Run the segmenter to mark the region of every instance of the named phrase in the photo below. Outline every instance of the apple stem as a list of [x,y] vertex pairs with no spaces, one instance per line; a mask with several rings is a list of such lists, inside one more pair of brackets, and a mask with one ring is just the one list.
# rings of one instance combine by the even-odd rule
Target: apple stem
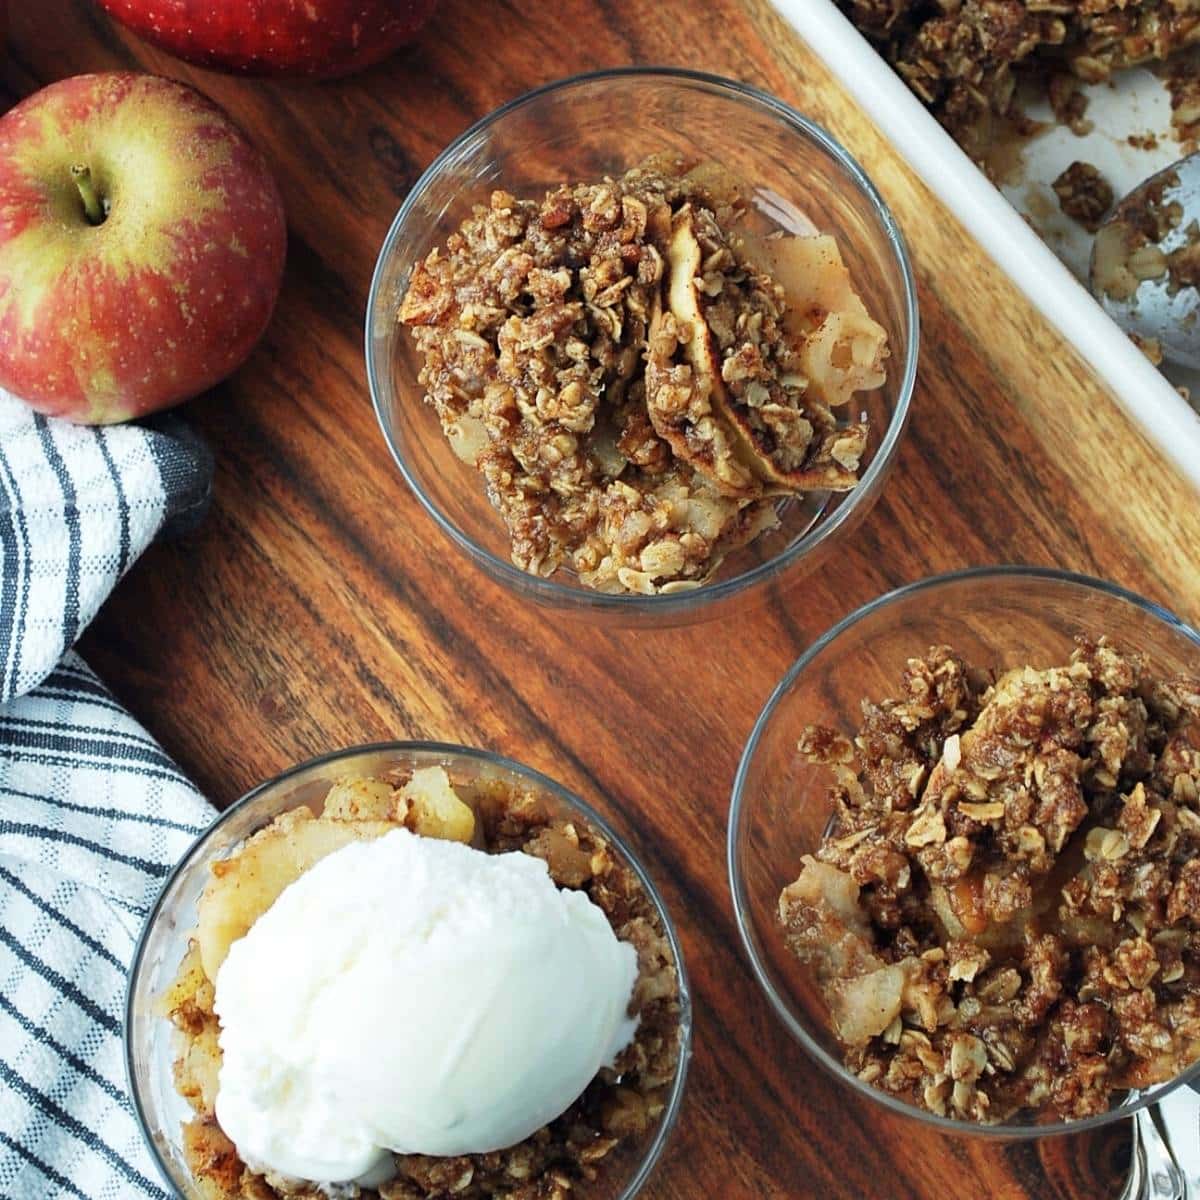
[[107,205],[101,198],[91,177],[90,168],[84,164],[75,164],[70,167],[70,172],[81,197],[86,218],[92,226],[100,225],[107,217]]

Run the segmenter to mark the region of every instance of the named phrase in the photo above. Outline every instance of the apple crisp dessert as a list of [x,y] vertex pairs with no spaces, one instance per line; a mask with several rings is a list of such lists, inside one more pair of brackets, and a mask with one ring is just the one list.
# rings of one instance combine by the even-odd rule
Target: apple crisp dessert
[[[605,1160],[636,1144],[658,1124],[677,1068],[681,1046],[681,1004],[673,955],[658,912],[634,871],[615,856],[605,838],[580,821],[554,818],[536,794],[494,779],[454,786],[440,767],[410,772],[397,770],[380,777],[350,777],[333,784],[317,817],[306,807],[287,812],[247,840],[230,858],[217,862],[198,906],[198,923],[175,981],[161,1001],[161,1010],[175,1025],[179,1053],[174,1065],[175,1086],[196,1114],[183,1128],[183,1153],[205,1200],[375,1200],[432,1200],[452,1195],[467,1200],[566,1200],[604,1171]],[[219,1019],[214,1010],[217,972],[234,942],[248,932],[285,889],[319,861],[352,842],[383,837],[399,828],[427,837],[466,843],[492,854],[517,851],[544,859],[555,886],[582,891],[603,913],[618,939],[636,950],[637,976],[628,1011],[638,1019],[634,1038],[563,1114],[511,1148],[488,1153],[450,1156],[394,1155],[391,1178],[375,1186],[305,1182],[250,1168],[215,1116],[222,1056]]]
[[[1084,97],[1076,91],[1078,81],[1097,83],[1109,79],[1114,72],[1138,64],[1162,62],[1200,41],[1200,7],[1192,0],[953,0],[837,0],[838,4],[970,155],[982,163],[1000,126],[1009,118],[1021,119],[1014,100],[1020,74],[1044,79],[1051,105],[1059,121],[1078,132],[1087,132]],[[1172,119],[1183,141],[1190,137],[1200,113],[1194,103],[1194,88],[1186,74],[1167,80],[1174,97]]]
[[943,645],[908,663],[898,697],[863,703],[863,723],[853,740],[829,728],[809,727],[800,741],[800,754],[833,772],[833,818],[816,852],[780,896],[779,913],[788,947],[814,970],[849,1069],[865,1082],[940,1115],[992,1123],[1020,1117],[1075,1119],[1105,1112],[1119,1091],[1167,1082],[1200,1056],[1200,678],[1158,678],[1140,658],[1107,642],[1080,638],[1068,664],[1042,669],[1024,666],[991,679]]
[[488,496],[507,524],[514,564],[543,577],[566,567],[585,585],[605,592],[668,593],[699,586],[727,554],[775,523],[775,501],[803,491],[853,489],[868,438],[867,421],[835,418],[857,392],[878,388],[885,379],[886,336],[855,291],[832,237],[757,237],[740,225],[748,209],[739,187],[718,167],[658,155],[613,180],[555,188],[538,201],[497,191],[415,269],[398,316],[411,330],[424,362],[419,378],[457,454],[482,472]]

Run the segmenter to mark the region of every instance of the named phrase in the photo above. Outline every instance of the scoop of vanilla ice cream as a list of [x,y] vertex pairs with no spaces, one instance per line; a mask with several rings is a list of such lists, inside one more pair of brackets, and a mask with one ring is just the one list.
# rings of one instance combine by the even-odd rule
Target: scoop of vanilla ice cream
[[442,1156],[493,1151],[514,1145],[563,1112],[629,1043],[637,1025],[626,1013],[638,972],[634,948],[618,940],[604,914],[584,893],[556,888],[542,859],[519,852],[495,854],[398,830],[373,841],[353,843],[324,858],[288,887],[229,952],[215,980],[222,1055],[216,1110],[220,1124],[249,1165],[299,1179],[330,1183],[385,1178],[390,1151]]

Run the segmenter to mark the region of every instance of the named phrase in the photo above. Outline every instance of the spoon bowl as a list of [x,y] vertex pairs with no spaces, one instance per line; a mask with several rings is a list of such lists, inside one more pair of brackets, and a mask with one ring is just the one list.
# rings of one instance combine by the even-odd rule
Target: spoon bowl
[[1192,154],[1150,177],[1120,201],[1095,236],[1088,279],[1091,291],[1110,317],[1138,342],[1157,341],[1164,358],[1189,368],[1200,369],[1200,196],[1200,154]]

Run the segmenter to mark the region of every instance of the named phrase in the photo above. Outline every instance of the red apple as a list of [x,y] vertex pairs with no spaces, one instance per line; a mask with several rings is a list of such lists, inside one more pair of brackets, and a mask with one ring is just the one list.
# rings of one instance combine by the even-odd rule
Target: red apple
[[0,117],[0,384],[41,412],[91,424],[115,422],[170,406],[213,386],[240,365],[265,330],[278,295],[286,249],[286,224],[280,194],[263,158],[220,108],[191,88],[163,78],[126,72],[72,77],[43,89]]
[[106,11],[138,35],[186,61],[223,70],[258,75],[284,75],[323,78],[345,75],[379,61],[413,38],[434,10],[437,0],[97,0]]

